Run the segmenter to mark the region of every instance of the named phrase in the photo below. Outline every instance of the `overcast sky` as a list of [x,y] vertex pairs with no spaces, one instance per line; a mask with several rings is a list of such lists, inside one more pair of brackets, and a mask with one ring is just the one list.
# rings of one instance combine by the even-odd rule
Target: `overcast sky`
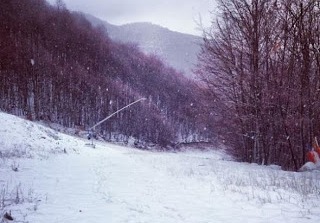
[[[200,20],[201,16],[203,25],[207,27],[210,26],[211,15],[210,11],[215,10],[214,0],[64,0],[68,9],[85,12],[91,14],[112,24],[119,25],[134,22],[149,22],[166,27],[174,31],[199,35],[201,35],[197,24]],[[57,0],[49,0],[49,2],[53,3]]]

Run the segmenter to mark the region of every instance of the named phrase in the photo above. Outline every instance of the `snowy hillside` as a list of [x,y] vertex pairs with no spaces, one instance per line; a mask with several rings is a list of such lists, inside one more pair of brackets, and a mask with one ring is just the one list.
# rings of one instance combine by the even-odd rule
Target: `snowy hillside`
[[277,167],[263,167],[255,165],[235,163],[220,150],[202,152],[196,151],[187,151],[179,153],[166,153],[143,151],[100,142],[96,142],[96,149],[85,146],[88,140],[65,135],[37,124],[0,112],[0,223],[6,213],[12,216],[15,222],[51,223],[58,222],[68,223],[93,222],[97,223],[146,222],[180,223],[221,222],[282,222],[320,222],[320,172],[295,173],[278,170]]

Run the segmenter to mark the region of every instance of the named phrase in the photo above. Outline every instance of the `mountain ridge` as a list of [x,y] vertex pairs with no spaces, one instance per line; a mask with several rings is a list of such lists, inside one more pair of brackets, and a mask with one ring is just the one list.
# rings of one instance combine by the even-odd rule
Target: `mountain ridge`
[[95,26],[103,26],[107,31],[110,38],[121,43],[133,43],[138,45],[138,46],[144,53],[157,55],[163,62],[181,72],[183,72],[186,77],[194,79],[195,75],[193,72],[197,63],[197,56],[201,49],[200,45],[203,38],[190,34],[181,33],[149,22],[137,22],[121,25],[114,25],[88,14],[84,14],[89,21]]

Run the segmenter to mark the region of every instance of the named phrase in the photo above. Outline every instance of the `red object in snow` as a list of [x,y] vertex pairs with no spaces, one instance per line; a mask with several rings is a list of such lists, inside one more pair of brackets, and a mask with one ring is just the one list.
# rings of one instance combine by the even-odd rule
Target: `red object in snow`
[[315,163],[319,162],[319,154],[315,151],[309,151],[308,153],[307,151],[306,157],[307,155],[307,160],[311,162]]

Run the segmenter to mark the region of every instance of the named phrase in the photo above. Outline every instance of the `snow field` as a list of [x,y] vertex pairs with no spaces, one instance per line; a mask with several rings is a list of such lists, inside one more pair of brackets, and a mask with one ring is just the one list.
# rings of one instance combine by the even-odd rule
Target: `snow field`
[[66,223],[91,222],[99,223],[106,222],[130,222],[135,223],[152,222],[171,223],[188,222],[192,223],[229,222],[296,222],[320,222],[320,172],[293,173],[262,166],[234,162],[220,150],[203,152],[195,151],[187,151],[179,153],[171,153],[143,151],[100,142],[97,142],[96,149],[85,146],[86,140],[65,135],[40,125],[0,113],[0,180],[0,204],[2,200],[6,204],[0,207],[0,219],[6,211],[11,211],[17,222],[62,222]]

